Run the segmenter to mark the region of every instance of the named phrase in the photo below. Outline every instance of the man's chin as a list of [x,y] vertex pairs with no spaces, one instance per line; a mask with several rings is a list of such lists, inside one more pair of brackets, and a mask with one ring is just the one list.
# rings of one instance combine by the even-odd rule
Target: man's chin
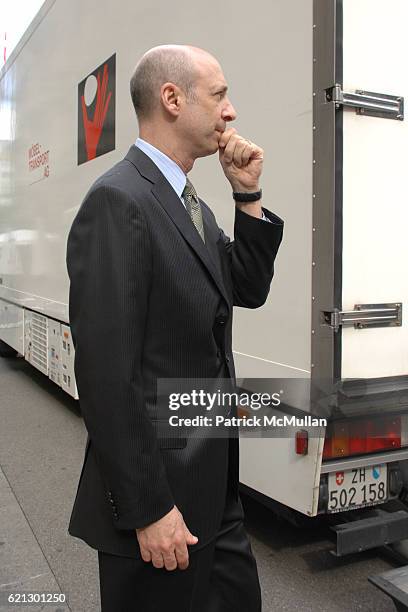
[[204,157],[208,156],[213,155],[218,152],[219,148],[218,143],[206,145],[206,148],[202,150],[198,156],[199,157]]
[[216,136],[215,140],[213,139],[212,138],[211,149],[211,153],[208,153],[211,155],[218,152],[219,148],[219,143],[222,133],[218,131],[216,131]]

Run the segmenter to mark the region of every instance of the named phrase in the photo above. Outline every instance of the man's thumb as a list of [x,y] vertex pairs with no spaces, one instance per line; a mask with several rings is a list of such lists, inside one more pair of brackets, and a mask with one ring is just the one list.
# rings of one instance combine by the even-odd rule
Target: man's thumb
[[198,541],[198,537],[194,536],[188,529],[186,526],[185,530],[186,534],[186,542],[191,545],[196,544]]

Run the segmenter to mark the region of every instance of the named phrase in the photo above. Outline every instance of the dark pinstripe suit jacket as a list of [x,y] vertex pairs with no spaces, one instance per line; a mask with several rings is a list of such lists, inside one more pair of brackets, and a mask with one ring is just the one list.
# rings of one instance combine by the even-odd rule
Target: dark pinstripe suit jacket
[[202,242],[177,194],[153,162],[140,150],[133,145],[125,158],[98,179],[87,193],[69,233],[67,248],[67,266],[71,283],[69,305],[70,321],[75,349],[75,371],[82,414],[89,434],[84,461],[68,531],[100,551],[132,557],[140,554],[135,529],[153,522],[163,516],[176,504],[191,532],[199,537],[199,542],[192,550],[208,543],[217,531],[224,505],[227,482],[237,492],[238,480],[238,440],[214,439],[158,438],[155,426],[155,402],[156,380],[162,378],[235,378],[231,344],[232,305],[256,308],[266,300],[273,275],[274,261],[282,238],[283,224],[282,219],[263,209],[271,224],[236,210],[233,243],[223,234],[208,206],[201,200],[206,243]]

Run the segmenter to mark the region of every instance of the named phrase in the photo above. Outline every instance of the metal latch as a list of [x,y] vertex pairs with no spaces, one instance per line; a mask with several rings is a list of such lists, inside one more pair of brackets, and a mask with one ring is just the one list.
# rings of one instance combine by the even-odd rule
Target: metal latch
[[341,326],[349,326],[354,325],[355,329],[363,329],[369,327],[379,327],[402,326],[402,303],[385,303],[383,304],[356,304],[353,311],[342,311],[336,308],[329,311],[322,311],[324,323],[330,326],[337,332]]
[[343,106],[355,108],[357,114],[399,120],[404,120],[404,98],[401,96],[394,96],[378,93],[360,90],[356,90],[355,93],[343,92],[341,85],[338,84],[326,90],[326,100],[335,103],[337,108]]

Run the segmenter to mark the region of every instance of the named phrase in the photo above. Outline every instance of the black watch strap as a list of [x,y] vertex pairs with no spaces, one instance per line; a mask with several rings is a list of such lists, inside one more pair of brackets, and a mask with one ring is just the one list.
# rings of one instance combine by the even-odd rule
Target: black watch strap
[[262,189],[258,190],[260,191],[248,193],[233,192],[233,199],[238,202],[252,202],[260,200],[262,196]]

